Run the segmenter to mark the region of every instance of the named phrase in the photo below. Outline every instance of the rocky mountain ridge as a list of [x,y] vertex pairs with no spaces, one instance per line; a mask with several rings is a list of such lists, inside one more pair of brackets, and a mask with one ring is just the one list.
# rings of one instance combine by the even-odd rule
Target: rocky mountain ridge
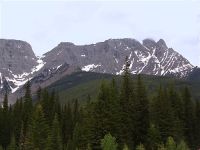
[[194,67],[188,60],[171,48],[168,48],[164,40],[161,39],[157,42],[151,39],[146,39],[141,43],[134,39],[125,38],[127,39],[111,39],[91,45],[78,45],[68,42],[62,42],[50,51],[46,53],[40,58],[36,57],[31,47],[27,42],[16,40],[12,40],[0,39],[0,96],[7,91],[11,93],[15,93],[30,79],[35,88],[41,85],[44,87],[57,80],[63,76],[69,74],[78,70],[114,74],[118,75],[122,74],[125,62],[125,58],[128,57],[130,64],[130,71],[134,74],[145,74],[162,76],[171,75],[178,77],[185,77]]

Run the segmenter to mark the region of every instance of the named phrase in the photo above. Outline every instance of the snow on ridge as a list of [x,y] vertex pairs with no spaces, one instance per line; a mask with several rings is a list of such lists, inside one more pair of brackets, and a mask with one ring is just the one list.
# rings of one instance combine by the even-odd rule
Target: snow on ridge
[[121,67],[123,68],[118,72],[116,72],[116,75],[120,75],[124,72],[125,64]]
[[24,72],[21,74],[12,74],[13,78],[5,77],[7,81],[12,82],[14,85],[14,87],[10,86],[12,94],[13,93],[17,91],[17,90],[29,80],[33,77],[31,77],[29,76],[40,70],[45,64],[42,59],[38,57],[37,63],[38,63],[37,65],[32,68],[30,72]]
[[80,70],[84,71],[88,71],[87,72],[100,66],[102,65],[96,64],[98,65],[92,64],[88,64],[90,65],[87,65],[81,68],[83,69]]
[[7,81],[11,82],[17,87],[14,87],[14,88],[10,86],[11,90],[12,93],[16,92],[19,88],[20,87],[26,83],[29,79],[19,80],[21,79],[11,79],[7,77],[5,77]]
[[44,62],[40,57],[37,61],[38,65],[32,68],[31,73],[32,74],[35,72],[39,71],[46,63],[47,62]]

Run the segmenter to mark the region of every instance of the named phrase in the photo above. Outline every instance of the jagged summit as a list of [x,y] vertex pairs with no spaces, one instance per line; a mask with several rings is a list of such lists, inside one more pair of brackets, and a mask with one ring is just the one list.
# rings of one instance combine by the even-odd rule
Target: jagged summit
[[155,75],[161,75],[174,74],[178,73],[181,78],[186,75],[188,71],[192,69],[193,67],[188,60],[172,49],[167,47],[165,42],[162,38],[157,42],[151,39],[146,39],[141,43],[135,39],[131,39],[125,38],[127,39],[110,39],[103,42],[98,43],[89,45],[76,45],[72,47],[64,46],[60,47],[60,46],[55,47],[54,49],[46,54],[44,60],[48,66],[58,66],[64,62],[74,66],[82,67],[82,70],[89,71],[114,74],[120,74],[122,73],[124,62],[127,55],[131,63],[130,65],[130,69],[132,73],[139,73]]

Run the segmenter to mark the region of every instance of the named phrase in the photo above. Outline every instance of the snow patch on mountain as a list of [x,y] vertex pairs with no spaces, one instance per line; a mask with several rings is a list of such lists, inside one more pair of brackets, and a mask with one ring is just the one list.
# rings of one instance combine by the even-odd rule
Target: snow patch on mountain
[[[43,62],[41,58],[38,57],[37,63],[38,63],[37,65],[32,68],[30,72],[25,72],[21,74],[15,74],[11,74],[12,77],[5,77],[6,80],[10,83],[11,83],[13,84],[10,84],[11,92],[12,93],[16,92],[20,87],[24,85],[27,81],[32,79],[32,77],[34,74],[35,73],[39,71],[45,64],[45,62]],[[12,71],[10,72],[12,73]]]
[[32,68],[31,73],[32,74],[35,72],[39,71],[45,64],[47,62],[44,62],[40,57],[37,61],[38,65]]
[[93,69],[98,67],[102,65],[96,64],[98,65],[92,64],[88,64],[90,65],[87,65],[81,68],[83,69],[80,70],[84,71],[88,71],[87,72],[92,70]]

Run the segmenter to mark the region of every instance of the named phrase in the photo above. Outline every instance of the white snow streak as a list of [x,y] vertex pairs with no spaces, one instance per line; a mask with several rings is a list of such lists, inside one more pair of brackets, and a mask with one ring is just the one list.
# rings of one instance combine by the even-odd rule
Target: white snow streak
[[102,65],[96,64],[98,65],[92,64],[88,64],[90,65],[87,65],[81,68],[83,69],[80,70],[84,71],[88,71],[87,72],[91,70],[100,66]]

